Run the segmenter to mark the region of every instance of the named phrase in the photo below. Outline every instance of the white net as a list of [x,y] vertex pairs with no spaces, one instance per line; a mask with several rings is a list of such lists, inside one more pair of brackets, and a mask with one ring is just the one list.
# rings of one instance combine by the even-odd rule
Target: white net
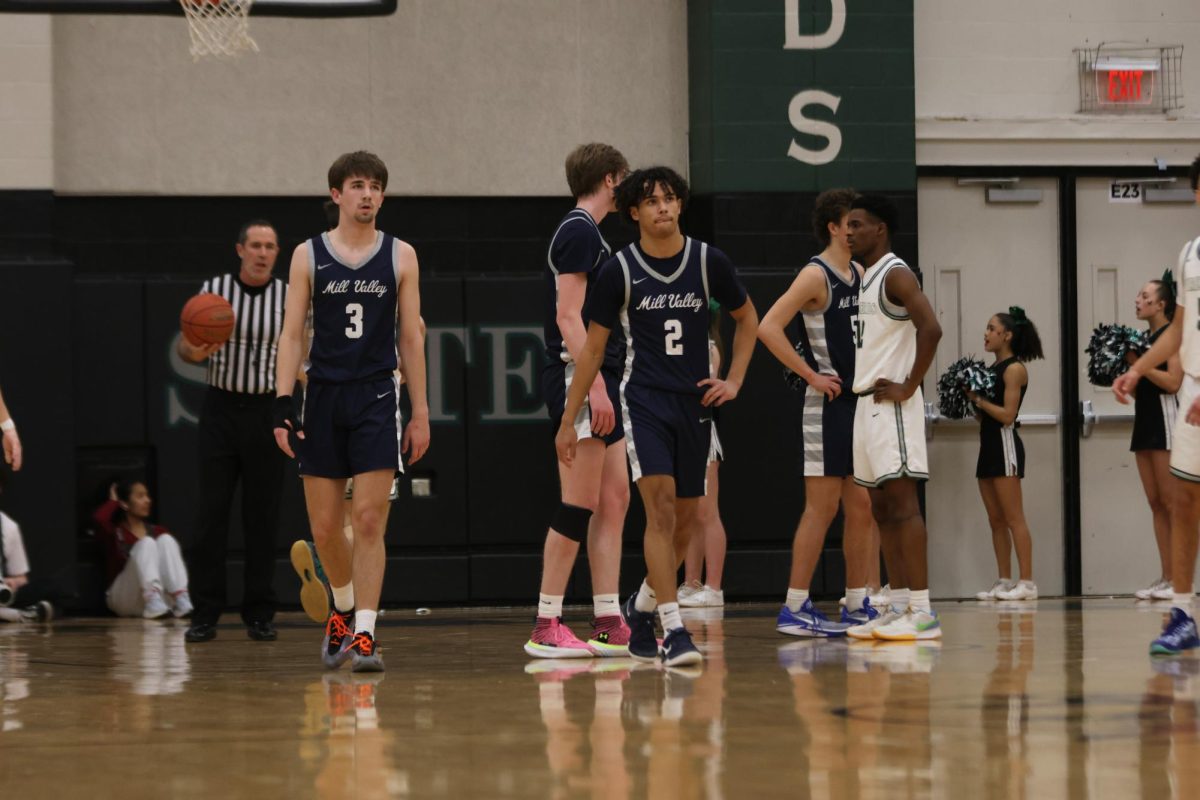
[[258,46],[248,33],[248,16],[253,0],[179,0],[188,21],[191,43],[190,51],[194,61],[206,56],[235,58],[246,50],[258,52]]

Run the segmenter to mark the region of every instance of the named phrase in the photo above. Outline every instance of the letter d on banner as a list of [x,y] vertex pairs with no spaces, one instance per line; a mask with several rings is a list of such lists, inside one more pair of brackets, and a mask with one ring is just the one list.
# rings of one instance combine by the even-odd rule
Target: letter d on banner
[[802,147],[793,139],[789,145],[787,153],[789,157],[807,164],[816,165],[828,164],[836,159],[842,147],[842,135],[839,128],[832,123],[806,117],[803,112],[807,105],[822,105],[836,113],[840,103],[840,97],[821,90],[806,90],[800,92],[793,97],[789,105],[788,114],[791,125],[798,132],[826,138],[829,143],[821,150],[812,150]]
[[816,50],[829,48],[836,44],[844,33],[847,15],[845,0],[831,0],[832,17],[829,28],[823,33],[818,35],[801,35],[799,23],[799,0],[785,0],[785,37],[784,50]]

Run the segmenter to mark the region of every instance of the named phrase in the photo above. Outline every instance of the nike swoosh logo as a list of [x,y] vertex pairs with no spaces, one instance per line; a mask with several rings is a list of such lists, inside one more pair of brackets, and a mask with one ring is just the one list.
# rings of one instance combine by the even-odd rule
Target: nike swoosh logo
[[377,395],[377,399],[381,399],[389,395],[394,394],[390,391]]
[[635,285],[648,279],[648,278],[644,277],[641,279],[631,281],[633,282],[631,283]]
[[318,267],[315,268],[318,270],[326,269],[325,268],[332,265],[332,262],[330,262],[325,264],[316,266]]

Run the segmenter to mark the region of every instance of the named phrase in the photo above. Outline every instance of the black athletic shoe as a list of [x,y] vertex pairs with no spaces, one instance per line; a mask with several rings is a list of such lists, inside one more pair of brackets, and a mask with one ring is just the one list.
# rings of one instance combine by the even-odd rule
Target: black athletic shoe
[[23,621],[29,623],[47,623],[53,620],[55,613],[54,606],[48,601],[44,600],[24,608],[19,612]]
[[277,638],[277,630],[271,621],[256,621],[248,623],[246,627],[248,637],[256,641],[275,641]]
[[655,614],[651,612],[642,612],[637,610],[635,604],[636,592],[626,600],[623,611],[629,630],[628,655],[636,660],[646,662],[652,662],[657,658],[659,651],[659,645],[655,636],[654,627]]
[[216,637],[217,633],[215,624],[207,623],[193,623],[187,630],[184,637],[186,642],[193,643],[197,643],[211,641]]
[[322,659],[326,668],[335,669],[341,666],[351,655],[349,649],[353,639],[354,611],[340,612],[335,609],[330,612],[326,625],[326,630],[322,645]]
[[362,631],[356,632],[348,649],[352,657],[351,668],[352,672],[384,672],[384,664],[381,653],[371,634]]

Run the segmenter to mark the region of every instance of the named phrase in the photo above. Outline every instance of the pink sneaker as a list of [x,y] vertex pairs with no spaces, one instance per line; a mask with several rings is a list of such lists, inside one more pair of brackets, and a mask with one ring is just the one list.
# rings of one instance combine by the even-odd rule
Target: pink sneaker
[[628,656],[628,645],[631,631],[620,614],[595,618],[592,623],[594,633],[587,643],[593,654],[599,657],[623,657]]
[[559,618],[548,618],[538,617],[529,640],[523,648],[528,655],[540,658],[590,658],[594,654],[587,644],[578,639],[568,627],[563,624]]

